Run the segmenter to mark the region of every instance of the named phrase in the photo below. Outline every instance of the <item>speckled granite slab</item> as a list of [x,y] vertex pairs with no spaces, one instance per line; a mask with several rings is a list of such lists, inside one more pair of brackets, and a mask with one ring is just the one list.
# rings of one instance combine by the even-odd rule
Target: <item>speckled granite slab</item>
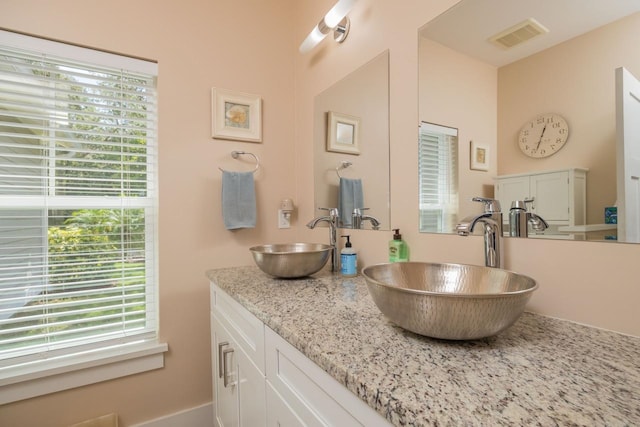
[[391,324],[379,311],[372,300],[362,277],[345,279],[323,271],[309,278],[294,280],[274,280],[254,266],[211,270],[206,275],[215,283],[286,340],[396,426],[485,426],[489,425],[592,426],[640,426],[640,339],[529,313],[525,313],[515,325],[496,337],[467,342],[450,342],[422,337],[405,331]]

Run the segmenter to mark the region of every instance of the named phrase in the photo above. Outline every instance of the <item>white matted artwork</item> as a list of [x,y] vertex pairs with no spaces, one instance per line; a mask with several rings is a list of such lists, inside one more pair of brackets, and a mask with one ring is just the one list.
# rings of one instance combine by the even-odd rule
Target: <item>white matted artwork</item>
[[358,155],[360,154],[359,139],[360,118],[330,111],[328,112],[327,141],[327,151]]
[[471,141],[470,144],[470,169],[474,170],[487,171],[489,170],[490,151],[488,146]]
[[237,92],[216,88],[212,88],[211,96],[212,98],[212,137],[218,139],[224,139],[254,142],[261,142],[262,138],[261,107],[262,101],[259,95]]

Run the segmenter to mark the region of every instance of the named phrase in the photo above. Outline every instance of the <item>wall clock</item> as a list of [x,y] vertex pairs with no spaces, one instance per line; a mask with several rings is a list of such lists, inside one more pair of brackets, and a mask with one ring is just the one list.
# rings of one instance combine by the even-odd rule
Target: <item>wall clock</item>
[[568,138],[569,130],[566,120],[561,115],[550,113],[539,115],[532,120],[524,124],[519,133],[518,141],[519,147],[524,154],[533,158],[543,158],[548,157],[558,152],[565,144]]

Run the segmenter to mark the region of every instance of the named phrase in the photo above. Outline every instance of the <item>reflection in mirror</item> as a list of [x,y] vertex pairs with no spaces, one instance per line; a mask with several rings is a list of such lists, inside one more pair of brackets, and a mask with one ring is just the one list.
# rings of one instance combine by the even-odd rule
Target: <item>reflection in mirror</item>
[[420,232],[441,232],[453,229],[457,223],[458,211],[458,130],[453,128],[430,123],[422,122],[419,128],[419,141],[418,160],[419,166]]
[[[534,198],[532,202],[524,204],[530,213],[538,215],[548,223],[548,228],[529,226],[528,237],[581,240],[611,240],[638,243],[639,237],[622,230],[639,227],[628,204],[621,199],[619,184],[624,172],[615,165],[625,163],[625,158],[616,159],[616,143],[618,136],[629,132],[616,125],[616,84],[616,69],[623,66],[633,75],[640,78],[640,59],[636,44],[640,37],[640,2],[633,0],[608,1],[604,0],[464,0],[419,30],[419,115],[421,121],[436,123],[459,129],[459,218],[478,213],[478,207],[469,202],[473,196],[494,197],[500,199],[506,231],[511,205]],[[542,34],[510,48],[498,47],[490,41],[493,36],[531,18],[543,25]],[[558,116],[566,120],[569,134],[566,143],[544,158],[536,151],[537,145],[552,141],[544,126],[561,126],[555,121]],[[487,171],[470,168],[470,140],[490,148]],[[533,138],[536,148],[518,143],[527,129],[541,134]],[[614,223],[613,207],[617,207],[619,225]],[[541,114],[546,116],[538,129],[536,121]]]
[[338,208],[342,228],[355,228],[390,230],[389,183],[389,52],[385,51],[321,93],[314,99],[314,187],[316,208]]

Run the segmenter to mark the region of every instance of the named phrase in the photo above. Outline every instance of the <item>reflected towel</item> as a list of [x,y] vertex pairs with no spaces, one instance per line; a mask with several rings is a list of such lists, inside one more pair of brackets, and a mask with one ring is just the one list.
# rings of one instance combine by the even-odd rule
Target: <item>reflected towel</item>
[[222,176],[222,213],[225,227],[229,230],[243,228],[254,228],[256,224],[256,205],[253,172],[231,172],[223,171]]
[[362,183],[361,179],[356,179],[342,178],[341,176],[340,181],[338,199],[338,206],[340,218],[343,226],[350,227],[352,223],[352,213],[355,208],[364,208]]

